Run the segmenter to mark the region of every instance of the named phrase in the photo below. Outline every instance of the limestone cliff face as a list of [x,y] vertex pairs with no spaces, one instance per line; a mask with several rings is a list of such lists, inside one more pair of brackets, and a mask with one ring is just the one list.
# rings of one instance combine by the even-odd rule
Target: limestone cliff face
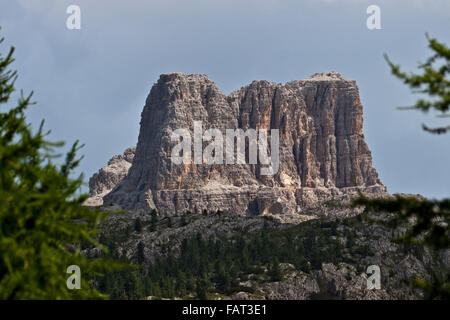
[[130,147],[121,155],[117,155],[110,159],[107,166],[103,167],[89,179],[89,197],[85,203],[88,206],[98,206],[103,204],[103,197],[107,194],[118,184],[125,178],[131,166],[135,152],[136,147]]
[[[106,203],[115,203],[126,209],[147,209],[155,208],[162,213],[169,215],[186,211],[217,210],[230,210],[244,214],[276,214],[301,212],[302,208],[312,203],[359,190],[370,193],[387,192],[372,165],[371,153],[364,139],[362,107],[355,81],[346,79],[336,72],[314,74],[310,79],[282,84],[260,81],[256,81],[228,95],[223,94],[206,75],[185,75],[181,73],[163,74],[151,90],[141,116],[141,128],[133,162],[127,174],[103,199]],[[171,139],[171,135],[176,129],[185,128],[193,132],[194,121],[202,121],[204,130],[212,128],[218,129],[225,133],[227,129],[279,129],[279,153],[280,163],[278,172],[272,176],[260,175],[260,164],[241,164],[237,165],[215,164],[175,164],[171,159],[171,151],[175,144]],[[96,189],[94,180],[90,189]]]

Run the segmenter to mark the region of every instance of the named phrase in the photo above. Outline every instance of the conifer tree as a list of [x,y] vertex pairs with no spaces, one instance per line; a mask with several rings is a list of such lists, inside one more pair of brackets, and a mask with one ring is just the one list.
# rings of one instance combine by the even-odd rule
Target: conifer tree
[[273,257],[272,263],[270,267],[269,274],[271,281],[275,281],[274,282],[283,280],[282,279],[282,275],[279,264],[279,260],[275,257],[274,259]]
[[[449,248],[450,237],[449,233],[450,215],[450,199],[436,200],[419,199],[415,197],[402,197],[398,196],[394,199],[379,199],[371,200],[362,196],[353,203],[357,206],[364,205],[369,212],[387,212],[394,215],[385,223],[395,231],[400,227],[406,228],[406,232],[395,240],[405,243],[418,243],[426,246],[437,255]],[[403,109],[414,109],[426,112],[433,110],[439,112],[441,117],[447,117],[450,106],[450,48],[427,35],[429,47],[434,53],[425,63],[419,64],[422,74],[406,73],[401,70],[400,66],[395,64],[386,56],[385,57],[391,69],[392,73],[417,93],[428,95],[428,99],[424,98],[418,99],[415,105],[411,107],[399,107]],[[450,273],[447,269],[439,272],[432,272],[432,280],[426,281],[422,279],[414,279],[415,285],[423,290],[426,298],[431,299],[439,298],[450,299]],[[450,130],[450,126],[442,126],[434,128],[423,125],[424,130],[433,134],[444,134]]]
[[137,218],[135,221],[134,228],[135,231],[139,233],[142,231],[142,223],[140,219],[141,218]]
[[151,212],[151,219],[149,229],[150,232],[152,232],[156,231],[156,225],[158,221],[157,214],[157,212],[154,208]]
[[140,241],[137,246],[137,260],[139,264],[142,264],[145,260],[144,250],[144,246],[142,242]]
[[[56,156],[55,149],[61,147],[63,143],[48,142],[43,120],[36,131],[28,123],[25,113],[31,104],[32,92],[28,95],[20,94],[17,103],[12,102],[17,72],[9,69],[13,61],[14,46],[6,56],[0,55],[0,299],[62,299],[85,298],[107,298],[91,287],[90,279],[104,271],[117,268],[120,264],[103,259],[89,260],[80,253],[80,242],[88,242],[96,246],[101,246],[96,240],[96,227],[106,213],[81,207],[87,195],[80,195],[78,191],[82,183],[82,176],[72,178],[73,171],[78,165],[81,159],[76,155],[80,147],[76,141],[66,156],[65,162],[59,165],[54,162]],[[81,289],[69,290],[66,284],[68,277],[67,268],[72,265],[79,266],[81,273]]]

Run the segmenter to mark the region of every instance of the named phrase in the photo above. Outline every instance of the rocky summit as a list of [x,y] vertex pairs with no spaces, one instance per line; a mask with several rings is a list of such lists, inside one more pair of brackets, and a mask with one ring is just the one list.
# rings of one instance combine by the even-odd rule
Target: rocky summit
[[[256,81],[228,95],[223,94],[214,82],[205,75],[176,73],[162,74],[151,90],[141,116],[140,131],[136,148],[127,149],[123,156],[117,156],[89,180],[91,197],[86,203],[91,205],[114,204],[128,210],[155,210],[164,215],[174,215],[189,211],[194,212],[226,210],[249,215],[274,214],[297,214],[310,205],[360,191],[369,194],[383,194],[387,192],[372,164],[371,153],[365,141],[363,131],[363,111],[356,82],[345,78],[336,72],[316,73],[309,79],[280,84],[266,81]],[[228,129],[279,130],[279,169],[272,175],[261,175],[261,163],[226,164],[186,163],[177,164],[172,161],[171,154],[175,144],[171,136],[177,129],[186,129],[194,135],[194,124],[197,120],[202,122],[202,130],[217,129],[224,133]],[[248,142],[245,146],[247,155],[250,147]]]

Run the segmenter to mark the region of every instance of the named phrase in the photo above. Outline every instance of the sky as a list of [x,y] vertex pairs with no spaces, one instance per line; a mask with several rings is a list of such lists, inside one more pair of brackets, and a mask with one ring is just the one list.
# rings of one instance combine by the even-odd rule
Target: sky
[[[86,180],[114,155],[137,143],[140,115],[149,91],[161,73],[177,72],[206,74],[227,94],[255,80],[265,80],[282,83],[308,78],[316,72],[337,71],[345,77],[357,81],[364,112],[364,133],[373,157],[373,163],[382,181],[391,193],[412,193],[434,198],[448,197],[450,193],[450,134],[438,136],[421,131],[421,124],[448,125],[450,119],[437,119],[435,113],[426,114],[416,111],[400,111],[395,107],[412,105],[418,97],[392,75],[382,54],[386,54],[406,71],[417,71],[417,64],[430,56],[425,33],[450,45],[450,0],[301,0],[121,0],[1,0],[0,20],[1,36],[6,38],[0,49],[3,55],[12,44],[16,47],[14,68],[20,73],[16,86],[27,92],[33,90],[36,103],[27,115],[36,128],[43,118],[46,122],[45,128],[52,130],[50,138],[71,143],[78,139],[86,146],[80,151],[85,157],[79,168]],[[74,4],[81,8],[81,30],[70,30],[66,27],[67,7]],[[372,4],[380,7],[381,29],[368,30],[366,9]]]

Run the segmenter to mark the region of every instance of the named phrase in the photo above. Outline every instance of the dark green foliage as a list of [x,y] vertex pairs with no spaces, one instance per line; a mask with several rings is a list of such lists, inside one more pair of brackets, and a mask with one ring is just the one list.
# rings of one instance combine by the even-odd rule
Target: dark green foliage
[[200,278],[197,280],[196,289],[196,294],[197,298],[201,300],[205,300],[207,299],[208,285],[208,281],[204,278]]
[[[13,92],[17,73],[8,69],[13,60],[13,47],[6,57],[0,55],[0,218],[0,299],[50,299],[103,298],[107,297],[90,287],[90,282],[94,275],[99,275],[103,271],[116,269],[120,264],[104,259],[90,260],[80,254],[80,246],[85,247],[89,245],[100,246],[96,239],[96,228],[99,222],[107,214],[80,206],[87,197],[78,193],[82,182],[82,175],[75,179],[70,176],[81,161],[76,154],[80,147],[75,143],[67,154],[65,161],[59,166],[52,161],[56,156],[54,149],[63,146],[62,142],[54,143],[46,140],[47,133],[43,132],[43,122],[34,133],[24,113],[31,104],[31,94],[25,97],[22,92],[16,105],[7,105]],[[81,268],[81,290],[67,290],[66,281],[69,276],[66,272],[69,265],[76,265]]]
[[157,213],[156,209],[152,209],[150,213],[150,214],[152,218],[152,219],[156,219],[157,217]]
[[280,269],[279,260],[275,257],[272,262],[271,267],[269,271],[270,280],[275,282],[277,281],[281,281],[282,279],[282,274]]
[[140,219],[141,218],[137,218],[135,221],[134,228],[135,231],[139,233],[142,231],[142,223]]
[[[320,221],[309,222],[279,231],[270,228],[266,220],[263,229],[255,233],[239,235],[231,239],[203,239],[200,233],[190,239],[184,239],[179,250],[179,254],[175,255],[169,252],[165,258],[161,257],[149,265],[147,270],[138,271],[128,270],[126,279],[130,278],[129,273],[135,273],[142,295],[140,297],[137,292],[128,292],[125,286],[126,281],[119,278],[124,277],[124,272],[112,273],[100,280],[101,287],[115,299],[119,299],[123,296],[138,298],[149,296],[157,296],[166,298],[179,297],[185,297],[190,294],[200,299],[207,297],[209,293],[214,292],[229,295],[239,291],[252,292],[252,288],[240,286],[239,281],[245,281],[250,274],[263,274],[264,268],[268,268],[269,281],[282,281],[282,273],[280,269],[280,263],[292,263],[297,269],[308,272],[313,269],[320,269],[323,263],[337,263],[343,260],[342,255],[343,246],[331,237],[340,221],[335,220],[322,225]],[[141,250],[138,246],[138,258]]]
[[[424,72],[421,74],[408,74],[400,70],[400,66],[392,63],[386,55],[385,57],[391,68],[392,73],[400,79],[417,93],[425,94],[434,99],[427,100],[423,99],[419,99],[414,106],[405,109],[417,109],[426,112],[430,110],[435,110],[441,112],[445,118],[450,105],[450,81],[449,77],[450,71],[450,48],[427,35],[427,39],[429,44],[429,48],[433,51],[433,55],[424,63],[418,66]],[[429,128],[423,124],[423,129],[431,133],[442,134],[450,130],[450,126],[435,128]],[[440,66],[434,66],[438,60],[443,62]]]
[[396,240],[408,243],[420,243],[438,250],[448,248],[450,237],[448,227],[450,220],[450,199],[438,200],[433,200],[421,199],[414,197],[408,197],[396,196],[395,199],[378,199],[370,200],[362,196],[354,202],[354,206],[364,205],[368,211],[397,213],[384,223],[395,230],[402,226],[407,230]]
[[156,225],[158,221],[157,214],[156,210],[154,208],[151,212],[151,219],[149,227],[149,231],[152,232],[156,231]]
[[[368,199],[362,196],[354,202],[354,206],[365,206],[367,212],[386,212],[391,214],[387,220],[371,219],[369,220],[386,225],[395,231],[401,228],[407,230],[394,239],[410,247],[404,249],[407,251],[415,250],[419,255],[424,245],[436,253],[449,248],[449,242],[450,238],[448,226],[450,222],[450,199],[438,200],[433,200],[421,199],[414,197],[408,197],[396,196],[395,199]],[[413,279],[416,285],[424,290],[427,298],[433,299],[436,298],[450,299],[450,273],[448,270],[440,274],[432,273],[432,281],[429,283],[421,279]]]
[[144,263],[145,259],[144,250],[144,246],[142,242],[139,242],[137,248],[137,260],[138,264],[140,264]]
[[318,281],[319,291],[320,292],[311,294],[309,298],[312,300],[340,300],[344,298],[345,297],[339,296],[337,295],[332,293],[327,286],[327,283],[325,279],[319,276]]

